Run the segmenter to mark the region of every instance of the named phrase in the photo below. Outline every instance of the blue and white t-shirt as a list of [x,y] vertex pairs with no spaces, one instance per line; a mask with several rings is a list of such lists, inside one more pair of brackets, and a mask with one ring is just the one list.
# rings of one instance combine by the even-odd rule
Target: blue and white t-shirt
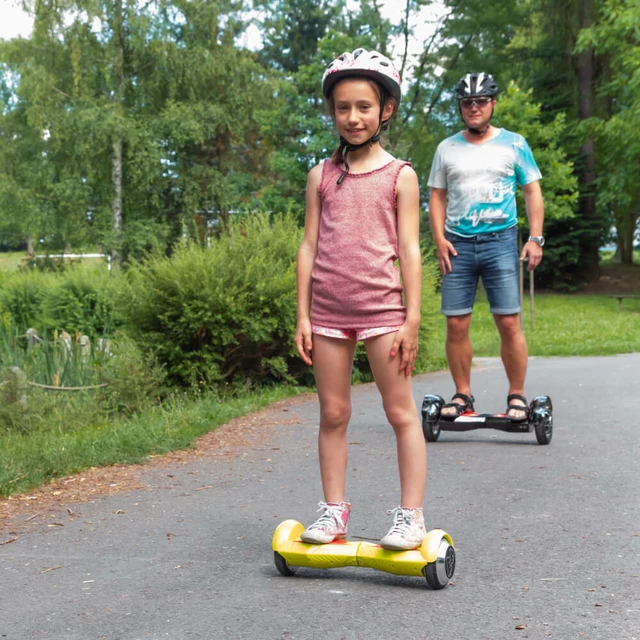
[[516,186],[528,184],[541,179],[541,174],[528,144],[522,135],[501,129],[497,136],[479,145],[467,142],[461,132],[440,142],[435,154],[428,183],[429,187],[447,189],[447,203],[445,229],[450,232],[465,237],[507,229],[517,224],[516,199]]

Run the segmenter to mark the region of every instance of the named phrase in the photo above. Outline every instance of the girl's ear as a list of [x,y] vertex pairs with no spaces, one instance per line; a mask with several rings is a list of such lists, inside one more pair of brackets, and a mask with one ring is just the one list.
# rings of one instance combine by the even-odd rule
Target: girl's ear
[[395,104],[393,100],[387,99],[384,106],[382,114],[382,120],[385,121],[389,120],[395,112]]

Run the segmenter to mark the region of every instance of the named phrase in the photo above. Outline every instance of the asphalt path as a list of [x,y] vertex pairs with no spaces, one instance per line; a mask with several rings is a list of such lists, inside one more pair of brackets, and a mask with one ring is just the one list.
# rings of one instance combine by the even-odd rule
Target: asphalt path
[[[505,639],[536,638],[614,640],[640,638],[640,502],[638,392],[640,385],[640,354],[595,358],[531,358],[527,383],[528,396],[550,394],[554,405],[554,433],[550,446],[538,445],[534,434],[508,434],[496,431],[443,432],[438,442],[428,445],[429,471],[425,508],[427,528],[441,528],[451,534],[457,551],[457,568],[451,584],[440,591],[429,590],[423,578],[396,576],[366,568],[300,569],[294,577],[282,577],[275,568],[270,543],[275,527],[288,517],[310,524],[321,496],[316,451],[318,409],[314,396],[281,405],[255,417],[250,443],[230,447],[228,455],[196,457],[187,464],[152,465],[142,473],[143,489],[93,500],[60,515],[61,527],[35,527],[0,548],[0,638],[12,640],[178,640],[243,639],[270,640]],[[386,511],[397,505],[399,497],[394,439],[373,384],[354,386],[347,497],[352,501],[351,535],[379,539],[391,524]],[[499,359],[478,359],[472,378],[477,411],[503,411],[507,384]],[[414,394],[419,405],[425,393],[452,394],[450,378],[445,372],[414,377]]]

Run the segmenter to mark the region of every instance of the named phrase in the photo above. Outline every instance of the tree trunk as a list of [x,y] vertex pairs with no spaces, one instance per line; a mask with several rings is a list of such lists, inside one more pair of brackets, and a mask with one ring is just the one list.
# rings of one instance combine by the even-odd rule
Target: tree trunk
[[[599,274],[599,260],[600,226],[597,215],[596,204],[596,190],[595,153],[593,137],[589,137],[580,148],[581,159],[580,178],[580,213],[587,222],[588,232],[581,242],[584,259],[585,277],[589,280],[595,280]],[[593,117],[594,113],[593,105],[594,63],[592,50],[588,49],[579,54],[577,60],[578,100],[578,120],[585,120]],[[579,0],[579,28],[583,29],[591,26],[593,19],[593,0]]]
[[636,217],[629,208],[621,212],[616,211],[616,230],[617,234],[616,242],[621,264],[628,265],[633,265],[633,252],[635,232],[637,221]]
[[[113,257],[116,264],[121,264],[122,260],[121,249],[122,225],[122,189],[123,141],[122,134],[118,125],[118,129],[114,132],[112,164],[112,215],[114,238],[114,246],[112,250]],[[124,37],[122,0],[115,0],[113,7],[113,31],[114,65],[113,71],[114,81],[114,98],[118,112],[121,113],[124,94]]]
[[34,251],[33,240],[32,236],[27,236],[26,240],[27,246],[27,253],[30,257],[34,255]]
[[122,259],[120,248],[121,246],[122,224],[122,138],[117,136],[113,142],[112,171],[112,185],[113,189],[112,206],[112,216],[114,236],[114,245],[112,252],[113,258],[116,264],[120,264]]

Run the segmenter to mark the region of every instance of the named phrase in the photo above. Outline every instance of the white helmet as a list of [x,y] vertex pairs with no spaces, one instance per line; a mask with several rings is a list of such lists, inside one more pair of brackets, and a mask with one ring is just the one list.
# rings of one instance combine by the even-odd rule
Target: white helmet
[[347,52],[343,53],[327,66],[322,78],[322,90],[325,98],[329,98],[334,85],[340,80],[346,77],[368,77],[382,84],[392,97],[399,103],[401,96],[401,78],[390,59],[375,51],[368,51],[363,48],[358,48],[351,53]]

